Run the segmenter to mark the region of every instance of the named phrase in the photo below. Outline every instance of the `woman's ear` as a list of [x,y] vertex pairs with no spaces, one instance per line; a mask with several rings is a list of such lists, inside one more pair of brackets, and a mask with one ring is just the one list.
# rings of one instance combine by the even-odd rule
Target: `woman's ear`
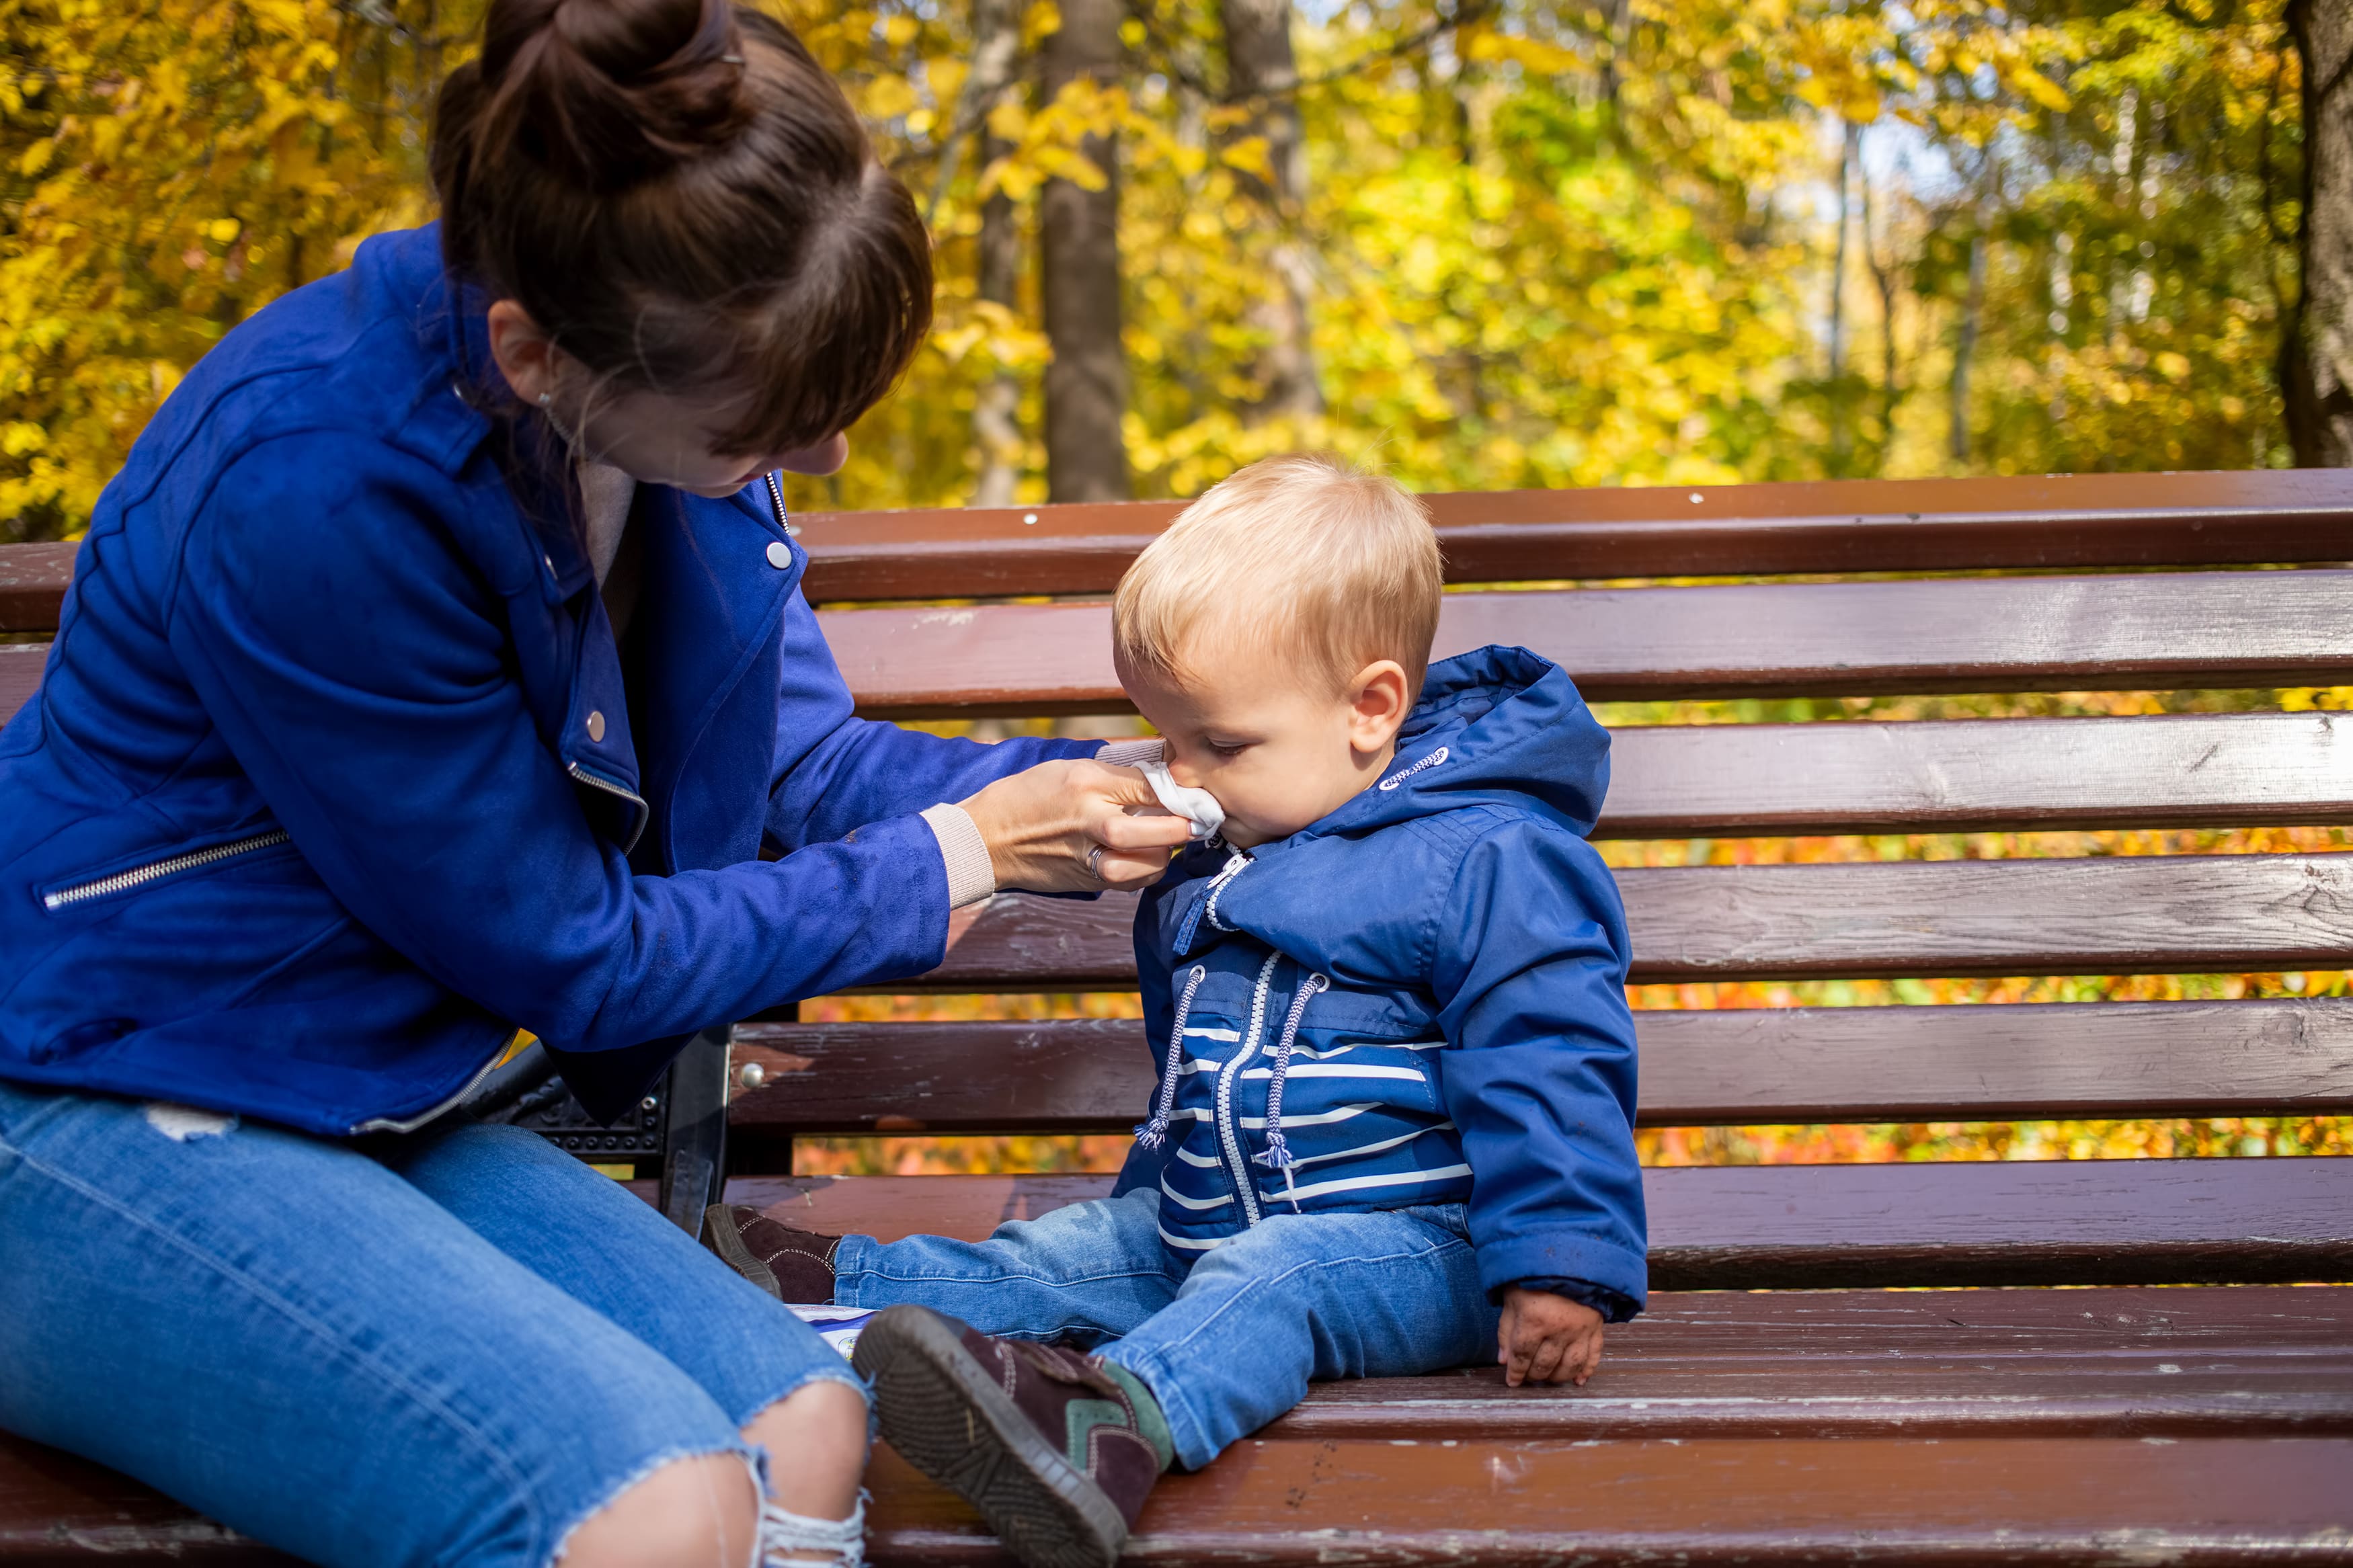
[[510,388],[523,404],[543,406],[554,395],[561,351],[518,301],[508,298],[492,303],[487,313],[487,326],[491,355]]
[[1405,671],[1396,660],[1383,659],[1367,666],[1352,679],[1348,694],[1351,748],[1366,756],[1387,749],[1400,727],[1409,707],[1409,683]]

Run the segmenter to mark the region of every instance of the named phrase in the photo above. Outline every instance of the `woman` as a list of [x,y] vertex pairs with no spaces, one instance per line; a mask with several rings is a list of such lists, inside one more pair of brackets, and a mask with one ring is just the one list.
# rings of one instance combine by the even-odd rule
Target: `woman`
[[493,0],[480,58],[445,84],[431,150],[441,225],[366,244],[350,271],[290,296],[226,338],[156,416],[94,515],[40,696],[0,737],[0,1426],[97,1458],[276,1546],[323,1563],[613,1565],[858,1560],[864,1394],[834,1352],[640,1203],[532,1136],[447,1115],[523,1028],[542,1038],[592,1110],[628,1106],[693,1031],[837,987],[918,973],[942,958],[948,910],[1001,886],[1075,892],[1154,875],[1184,825],[1124,815],[1151,798],[1139,775],[1085,761],[1092,742],[953,742],[859,721],[817,629],[772,471],[831,472],[849,426],[903,371],[930,320],[927,236],[835,86],[781,26],[716,0]]

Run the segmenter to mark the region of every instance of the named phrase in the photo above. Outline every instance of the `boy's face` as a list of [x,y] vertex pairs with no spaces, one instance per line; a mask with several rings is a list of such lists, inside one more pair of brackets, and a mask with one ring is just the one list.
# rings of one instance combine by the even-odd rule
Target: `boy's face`
[[1394,753],[1394,739],[1409,708],[1406,674],[1396,661],[1383,659],[1366,667],[1339,694],[1257,649],[1187,649],[1184,680],[1120,667],[1122,683],[1140,711],[1164,738],[1167,766],[1176,783],[1211,793],[1226,811],[1223,837],[1240,848],[1282,839],[1314,822],[1376,781]]

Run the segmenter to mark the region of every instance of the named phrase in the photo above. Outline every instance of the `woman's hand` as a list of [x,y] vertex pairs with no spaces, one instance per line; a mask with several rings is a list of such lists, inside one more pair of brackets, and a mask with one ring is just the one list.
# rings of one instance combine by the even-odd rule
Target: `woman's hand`
[[[1127,806],[1157,806],[1156,798],[1140,771],[1082,760],[1047,762],[996,782],[958,804],[970,816],[988,847],[997,887],[1040,892],[1071,892],[1145,886],[1164,872],[1171,851],[1187,841],[1187,822],[1169,815],[1129,816]],[[1103,850],[1092,870],[1088,859],[1099,846]]]

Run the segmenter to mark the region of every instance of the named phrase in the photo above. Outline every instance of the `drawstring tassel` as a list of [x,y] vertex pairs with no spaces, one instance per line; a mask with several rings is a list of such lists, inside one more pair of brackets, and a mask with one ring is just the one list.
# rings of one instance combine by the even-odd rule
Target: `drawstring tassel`
[[1187,973],[1186,984],[1176,1002],[1165,1065],[1152,1118],[1134,1129],[1135,1141],[1143,1149],[1158,1149],[1165,1140],[1172,1119],[1178,1079],[1182,1065],[1185,1025],[1196,994],[1206,975],[1206,966],[1197,964]]
[[[1308,974],[1293,999],[1278,1042],[1268,1090],[1266,1149],[1253,1157],[1253,1163],[1285,1173],[1285,1195],[1293,1192],[1292,1170],[1295,1163],[1282,1128],[1282,1101],[1290,1061],[1306,1006],[1314,995],[1328,988],[1330,982],[1326,976],[1319,973]],[[1296,1213],[1299,1206],[1295,1196],[1289,1199]]]

